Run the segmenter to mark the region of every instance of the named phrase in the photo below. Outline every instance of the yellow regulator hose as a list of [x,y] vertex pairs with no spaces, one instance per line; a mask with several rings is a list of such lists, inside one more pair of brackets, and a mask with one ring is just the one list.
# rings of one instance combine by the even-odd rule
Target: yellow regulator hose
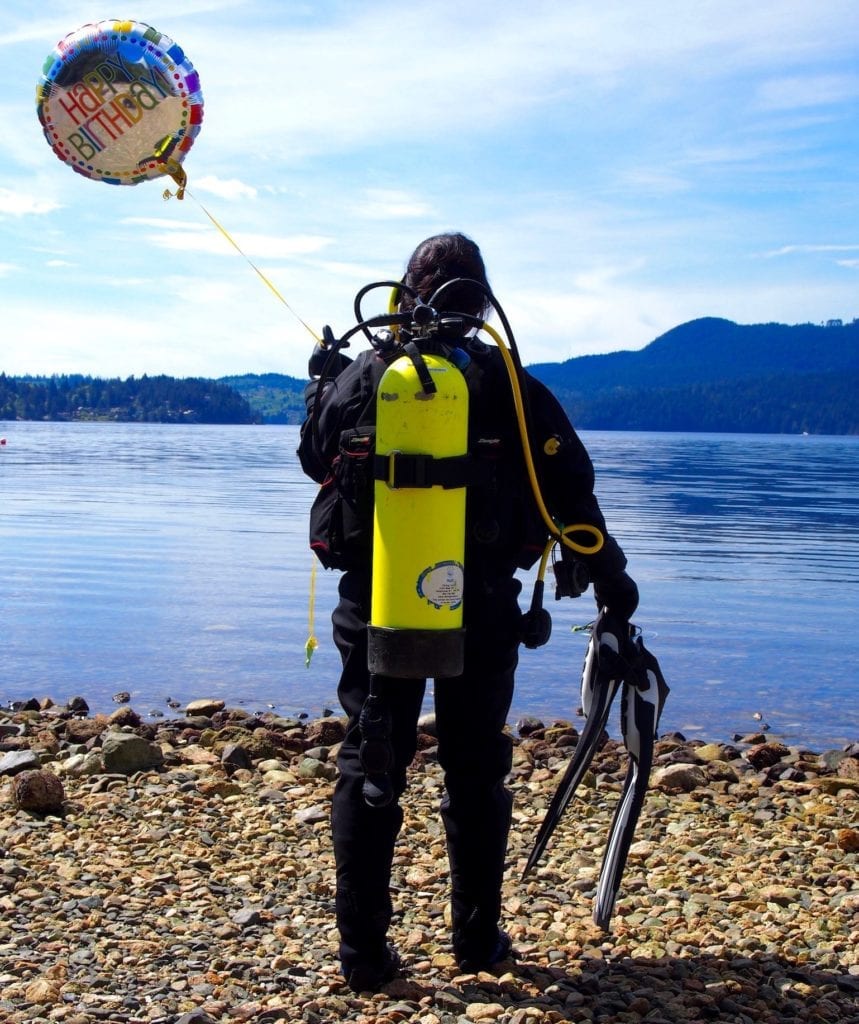
[[[598,553],[604,545],[604,536],[598,528],[590,524],[581,523],[560,527],[547,510],[543,499],[534,465],[528,433],[523,400],[518,377],[509,349],[498,332],[484,321],[483,328],[492,338],[502,354],[510,380],[519,431],[528,474],[533,494],[540,513],[549,531],[551,538],[541,559],[541,572],[544,572],[549,552],[556,541],[580,554],[591,555]],[[589,533],[594,539],[593,545],[583,545],[572,539],[570,534]]]

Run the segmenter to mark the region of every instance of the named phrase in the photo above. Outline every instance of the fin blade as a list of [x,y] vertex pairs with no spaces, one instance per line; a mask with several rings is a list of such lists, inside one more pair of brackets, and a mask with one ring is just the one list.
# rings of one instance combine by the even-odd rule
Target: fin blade
[[522,876],[526,877],[539,860],[564,812],[572,800],[592,760],[607,720],[610,708],[620,684],[620,679],[600,679],[594,658],[594,683],[592,687],[590,712],[575,749],[573,756],[551,801],[539,830]]
[[627,703],[626,718],[633,721],[637,739],[637,755],[631,754],[629,767],[621,797],[614,814],[598,883],[593,914],[594,923],[604,930],[608,930],[629,851],[647,791],[652,762],[656,719],[656,703],[643,698],[637,689],[626,684],[624,698]]

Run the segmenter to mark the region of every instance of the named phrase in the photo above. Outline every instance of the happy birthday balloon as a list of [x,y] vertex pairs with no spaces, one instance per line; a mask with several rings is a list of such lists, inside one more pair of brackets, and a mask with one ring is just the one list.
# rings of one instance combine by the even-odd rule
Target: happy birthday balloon
[[82,175],[111,184],[131,185],[166,174],[181,173],[180,165],[199,132],[204,113],[199,76],[176,42],[141,22],[108,20],[86,25],[61,40],[45,62],[36,93],[37,111],[46,139],[58,157]]

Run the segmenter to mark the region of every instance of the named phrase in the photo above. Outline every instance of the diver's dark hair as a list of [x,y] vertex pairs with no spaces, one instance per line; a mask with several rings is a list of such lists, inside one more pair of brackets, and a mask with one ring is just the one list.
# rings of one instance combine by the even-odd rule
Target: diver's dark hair
[[[476,243],[462,233],[447,233],[429,237],[419,244],[408,261],[404,281],[426,303],[444,283],[459,278],[477,281],[489,291],[489,285],[482,256]],[[445,289],[437,302],[439,311],[458,312],[481,317],[485,316],[491,304],[482,289],[463,283]],[[414,299],[405,291],[401,296],[401,309],[408,310],[414,307]]]

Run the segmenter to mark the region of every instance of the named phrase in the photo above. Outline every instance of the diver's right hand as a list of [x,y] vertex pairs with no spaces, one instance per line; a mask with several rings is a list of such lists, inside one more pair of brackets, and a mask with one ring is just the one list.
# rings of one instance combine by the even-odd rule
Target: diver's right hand
[[308,375],[313,379],[318,379],[325,370],[327,378],[332,378],[337,376],[350,364],[352,360],[338,351],[333,357],[326,371],[326,364],[331,354],[330,350],[320,343],[315,346],[308,363]]
[[312,352],[308,362],[308,375],[311,379],[318,378],[322,372],[329,354],[329,350],[321,342],[316,344]]
[[[331,328],[326,325],[323,329],[321,339],[317,341],[308,362],[308,374],[310,378],[319,378],[325,370],[327,377],[335,377],[351,363],[351,359],[343,355],[339,348],[349,347],[349,341],[337,342]],[[338,346],[337,354],[331,357],[331,351],[334,346]]]

